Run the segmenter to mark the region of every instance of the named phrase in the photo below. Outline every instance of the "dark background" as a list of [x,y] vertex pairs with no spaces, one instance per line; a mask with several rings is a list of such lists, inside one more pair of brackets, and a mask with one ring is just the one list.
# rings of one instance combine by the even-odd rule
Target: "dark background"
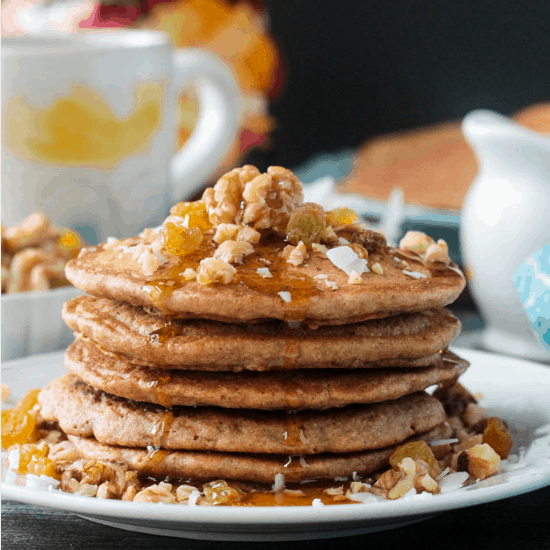
[[479,107],[493,109],[506,114],[533,103],[550,100],[550,1],[484,0],[317,0],[269,0],[264,2],[269,14],[272,30],[286,60],[286,85],[270,109],[278,122],[270,152],[253,152],[247,160],[263,169],[272,164],[294,167],[316,154],[357,147],[370,137],[384,133],[462,117],[469,111]]

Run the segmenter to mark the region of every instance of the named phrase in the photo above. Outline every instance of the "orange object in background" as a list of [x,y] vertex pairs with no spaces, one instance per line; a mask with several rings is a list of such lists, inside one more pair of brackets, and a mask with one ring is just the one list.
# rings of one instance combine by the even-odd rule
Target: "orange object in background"
[[[361,194],[378,200],[387,201],[393,188],[398,187],[403,190],[405,202],[435,208],[460,210],[467,192],[478,171],[477,161],[473,151],[462,135],[459,122],[451,121],[432,126],[375,137],[363,145],[357,152],[352,173],[341,185],[340,191]],[[514,120],[528,128],[541,133],[550,133],[550,103],[543,103],[524,108],[512,116]]]
[[[233,69],[245,100],[245,109],[240,128],[240,136],[220,168],[220,173],[232,167],[250,150],[257,147],[264,148],[269,145],[269,135],[275,127],[275,121],[268,113],[268,98],[273,96],[281,86],[280,56],[276,45],[269,32],[266,20],[262,12],[246,2],[232,4],[223,0],[176,0],[171,2],[160,2],[152,5],[147,14],[135,25],[142,28],[167,32],[175,47],[200,47],[213,52],[225,60]],[[199,106],[198,101],[191,91],[181,96],[178,109],[179,141],[180,146],[189,138],[198,119]]]

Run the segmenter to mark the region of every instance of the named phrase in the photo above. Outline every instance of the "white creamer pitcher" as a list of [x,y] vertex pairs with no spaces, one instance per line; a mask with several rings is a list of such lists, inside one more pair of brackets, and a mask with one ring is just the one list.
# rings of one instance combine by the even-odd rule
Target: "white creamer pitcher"
[[461,218],[461,244],[467,266],[471,275],[469,286],[486,324],[482,337],[483,344],[492,350],[547,361],[550,357],[530,327],[528,318],[513,283],[514,273],[520,263],[537,250],[550,243],[550,137],[530,131],[499,114],[486,110],[476,110],[464,117],[462,131],[476,153],[479,163],[479,171],[466,197]]

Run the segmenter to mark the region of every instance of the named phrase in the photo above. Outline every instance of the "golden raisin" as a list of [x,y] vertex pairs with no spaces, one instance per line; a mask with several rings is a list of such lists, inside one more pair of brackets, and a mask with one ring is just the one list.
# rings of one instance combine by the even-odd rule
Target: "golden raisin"
[[193,227],[188,228],[183,225],[178,225],[171,222],[167,222],[162,229],[161,234],[163,245],[170,254],[178,256],[183,256],[191,253],[198,249],[202,242],[203,238],[203,232],[198,228]]
[[57,479],[61,479],[56,470],[54,461],[47,457],[49,448],[47,444],[38,445],[34,444],[22,444],[20,445],[15,445],[7,450],[10,451],[17,449],[19,450],[19,458],[18,473],[23,475],[32,474],[37,476],[44,475]]
[[40,389],[34,389],[27,391],[16,407],[17,408],[24,411],[29,412],[38,404],[38,397],[41,391]]
[[345,207],[338,207],[333,209],[326,214],[326,220],[329,225],[348,225],[353,223],[357,220],[358,216],[355,211],[349,208]]
[[203,491],[206,499],[214,504],[227,504],[233,502],[239,502],[242,498],[242,493],[237,489],[228,485],[226,481],[218,480],[203,485]]
[[312,243],[320,243],[322,237],[326,230],[325,214],[323,208],[316,204],[310,203],[306,203],[294,211],[290,217],[286,230],[287,241],[296,246],[301,241],[311,249]]
[[513,442],[511,434],[503,420],[497,417],[491,417],[487,419],[487,424],[483,433],[482,439],[482,443],[487,444],[499,455],[501,459],[507,459],[513,446]]
[[441,472],[433,452],[425,441],[416,441],[414,442],[410,442],[400,446],[390,455],[390,464],[393,470],[398,471],[399,469],[399,465],[404,458],[409,457],[414,460],[421,460],[427,463],[429,469],[429,473],[432,478],[437,477]]
[[61,235],[58,241],[58,245],[63,251],[67,251],[71,253],[76,257],[83,245],[83,242],[81,238],[75,231],[65,228],[60,230]]
[[7,448],[13,445],[26,443],[32,435],[34,431],[36,422],[34,417],[26,411],[16,408],[2,410],[1,415],[2,426],[1,433],[1,441],[2,447]]
[[183,218],[185,227],[190,228],[198,228],[204,231],[210,229],[212,225],[209,218],[206,206],[203,201],[195,201],[193,202],[180,202],[173,206],[170,211],[171,215]]

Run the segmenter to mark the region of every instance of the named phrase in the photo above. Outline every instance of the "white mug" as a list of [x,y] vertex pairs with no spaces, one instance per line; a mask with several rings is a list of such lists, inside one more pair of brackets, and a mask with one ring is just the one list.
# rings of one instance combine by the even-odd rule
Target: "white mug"
[[[173,50],[165,34],[158,32],[128,30],[124,31],[102,31],[62,36],[27,36],[4,39],[2,48],[2,223],[13,226],[35,211],[45,211],[56,225],[76,228],[88,243],[98,242],[110,236],[129,237],[145,227],[158,224],[165,216],[170,204],[192,194],[215,171],[226,155],[236,135],[242,99],[230,68],[211,53],[195,49]],[[200,117],[194,132],[181,150],[176,150],[177,126],[177,96],[191,82],[197,85],[200,103]]]

